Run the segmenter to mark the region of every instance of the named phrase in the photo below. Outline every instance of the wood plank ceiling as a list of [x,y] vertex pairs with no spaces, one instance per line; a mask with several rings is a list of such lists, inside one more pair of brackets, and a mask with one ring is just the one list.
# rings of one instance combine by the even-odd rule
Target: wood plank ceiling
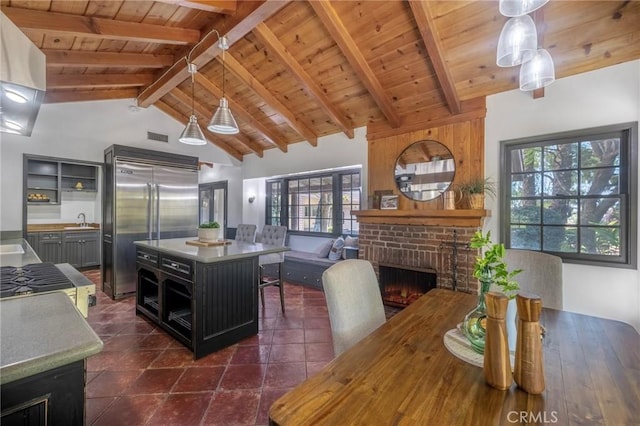
[[[378,122],[394,128],[414,122],[425,122],[462,114],[478,107],[487,95],[517,88],[518,68],[498,68],[494,62],[498,35],[507,18],[499,14],[497,1],[292,1],[176,0],[146,1],[120,0],[0,0],[1,9],[47,56],[47,91],[45,102],[73,102],[134,97],[140,107],[155,106],[174,119],[186,124],[191,113],[191,79],[187,71],[186,54],[201,40],[190,59],[199,66],[195,82],[195,112],[208,140],[239,160],[249,153],[262,157],[265,150],[276,149],[286,152],[289,144],[302,142],[316,146],[318,137],[341,132],[353,138],[354,128]],[[575,1],[551,0],[535,17],[541,40],[555,60],[557,79],[640,58],[640,1]],[[228,37],[231,47],[224,55],[225,73],[224,92],[242,131],[236,136],[215,135],[205,130],[222,94],[222,57],[213,28]]]

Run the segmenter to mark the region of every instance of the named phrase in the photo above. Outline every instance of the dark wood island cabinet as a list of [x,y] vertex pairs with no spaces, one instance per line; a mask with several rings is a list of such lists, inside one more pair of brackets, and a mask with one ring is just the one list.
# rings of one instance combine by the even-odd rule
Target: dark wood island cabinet
[[202,247],[187,245],[187,241],[194,238],[181,238],[162,240],[137,241],[137,291],[136,312],[147,317],[193,351],[195,360],[258,333],[258,255],[285,251],[289,248],[264,245],[257,243],[232,242],[225,246]]

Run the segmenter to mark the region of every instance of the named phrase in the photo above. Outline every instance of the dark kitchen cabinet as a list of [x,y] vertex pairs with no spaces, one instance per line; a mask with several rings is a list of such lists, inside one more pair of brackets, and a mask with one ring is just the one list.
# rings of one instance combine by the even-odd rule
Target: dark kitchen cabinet
[[1,405],[1,413],[0,424],[5,426],[46,425],[83,425],[85,421],[85,372],[84,359],[73,363],[2,385],[0,397]]
[[28,205],[48,205],[61,203],[61,191],[82,192],[91,192],[96,193],[98,188],[98,166],[86,162],[27,155],[24,155],[24,198]]
[[96,266],[100,264],[100,258],[99,231],[83,231],[81,232],[65,232],[63,235],[63,244],[64,258],[65,262],[70,264],[75,267],[83,267]]
[[36,252],[42,262],[60,263],[64,263],[62,239],[62,232],[40,232],[38,238],[38,242]]
[[37,252],[38,248],[39,238],[39,234],[34,232],[32,232],[27,234],[27,241],[33,250]]

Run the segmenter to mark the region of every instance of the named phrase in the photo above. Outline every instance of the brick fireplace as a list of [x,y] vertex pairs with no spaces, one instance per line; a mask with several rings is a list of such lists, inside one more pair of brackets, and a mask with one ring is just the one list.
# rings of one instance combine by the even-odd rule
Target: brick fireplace
[[[360,223],[359,250],[359,258],[367,260],[373,264],[376,274],[380,275],[380,265],[392,265],[397,268],[432,270],[436,273],[436,284],[438,288],[447,288],[476,293],[478,288],[477,281],[472,277],[473,265],[477,251],[468,248],[467,243],[478,228],[474,226],[468,227],[397,224]],[[457,250],[452,250],[455,244]]]

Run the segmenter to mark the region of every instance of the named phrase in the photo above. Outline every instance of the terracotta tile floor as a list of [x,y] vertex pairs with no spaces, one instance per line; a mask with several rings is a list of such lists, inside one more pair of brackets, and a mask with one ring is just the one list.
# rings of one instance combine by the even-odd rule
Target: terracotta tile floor
[[[87,361],[87,425],[94,425],[231,425],[268,425],[268,409],[277,398],[320,369],[333,358],[330,327],[324,296],[321,291],[286,283],[286,316],[281,313],[277,287],[266,288],[266,309],[259,308],[260,328],[259,334],[194,362],[191,352],[160,329],[135,313],[135,300],[132,296],[115,302],[98,289],[97,294],[97,306],[90,308],[88,321],[104,342],[104,350]],[[100,286],[100,272],[94,270],[83,273]]]

